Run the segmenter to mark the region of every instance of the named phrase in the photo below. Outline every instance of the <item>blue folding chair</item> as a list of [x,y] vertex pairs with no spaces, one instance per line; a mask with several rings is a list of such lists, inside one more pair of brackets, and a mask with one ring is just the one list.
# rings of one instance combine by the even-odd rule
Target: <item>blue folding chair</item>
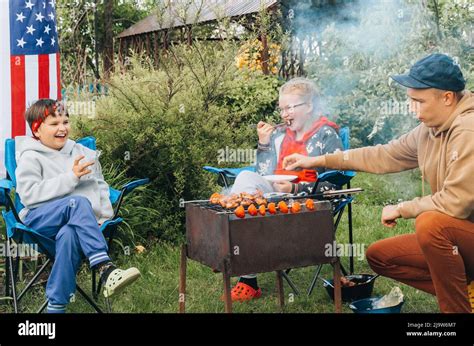
[[[243,171],[256,171],[256,166],[249,166],[238,168],[220,168],[209,166],[204,166],[203,169],[211,173],[218,175],[218,183],[226,188],[230,187],[239,173]],[[318,175],[318,182],[328,182],[341,187],[350,188],[350,181],[357,173],[353,171],[348,171],[330,170]],[[344,211],[347,205],[348,211],[349,241],[352,249],[353,239],[352,204],[353,200],[353,195],[346,198],[337,203],[333,212],[335,219],[335,230],[337,230]],[[339,135],[343,145],[343,150],[350,150],[350,131],[348,127],[344,127],[339,129]],[[321,271],[322,265],[318,265],[316,271],[316,273],[308,290],[308,295],[311,294]],[[296,294],[300,293],[299,292],[287,275],[291,269],[286,270],[288,271],[283,272],[283,276]],[[349,257],[350,265],[350,274],[354,273],[354,259],[352,255]],[[348,275],[348,273],[341,264],[341,269],[344,275]]]
[[[50,263],[54,262],[55,252],[55,240],[44,236],[36,230],[30,228],[23,224],[18,215],[23,206],[17,192],[13,193],[16,187],[16,178],[15,173],[17,165],[15,155],[15,139],[7,139],[5,143],[5,165],[7,173],[6,179],[0,180],[0,205],[6,208],[1,212],[6,225],[6,234],[7,248],[10,250],[12,243],[30,245],[37,247],[39,252],[45,255],[47,259],[21,292],[17,296],[16,287],[20,258],[20,254],[16,252],[15,261],[11,254],[7,254],[5,282],[5,297],[12,297],[15,313],[18,312],[20,301],[34,284]],[[114,216],[102,224],[100,229],[108,240],[109,250],[119,224],[123,221],[119,213],[124,197],[138,187],[149,183],[149,179],[141,179],[126,183],[119,191],[110,187],[110,200],[114,208]],[[92,295],[96,301],[102,285],[100,279],[97,285],[97,272],[92,270]],[[96,150],[96,141],[94,137],[86,137],[76,141],[89,149]],[[77,290],[97,312],[102,313],[102,311],[92,299],[77,285]],[[47,304],[46,300],[37,312],[42,312]]]

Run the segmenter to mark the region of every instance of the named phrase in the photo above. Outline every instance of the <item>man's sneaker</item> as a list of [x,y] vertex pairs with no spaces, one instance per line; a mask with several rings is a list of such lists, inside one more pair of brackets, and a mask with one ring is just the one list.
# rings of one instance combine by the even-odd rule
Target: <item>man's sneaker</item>
[[104,286],[103,294],[107,298],[119,293],[126,287],[132,283],[140,277],[140,273],[138,269],[134,267],[132,267],[126,270],[118,269],[119,268],[114,269],[109,273],[105,273],[103,280]]

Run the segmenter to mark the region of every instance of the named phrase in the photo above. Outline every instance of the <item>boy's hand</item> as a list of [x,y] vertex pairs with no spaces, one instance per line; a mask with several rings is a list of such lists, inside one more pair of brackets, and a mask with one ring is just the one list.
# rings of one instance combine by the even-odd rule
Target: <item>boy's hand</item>
[[80,164],[79,162],[86,156],[82,155],[75,159],[74,164],[72,169],[74,174],[75,174],[78,179],[87,174],[91,173],[91,170],[87,169],[87,168],[95,163],[96,162],[92,161]]

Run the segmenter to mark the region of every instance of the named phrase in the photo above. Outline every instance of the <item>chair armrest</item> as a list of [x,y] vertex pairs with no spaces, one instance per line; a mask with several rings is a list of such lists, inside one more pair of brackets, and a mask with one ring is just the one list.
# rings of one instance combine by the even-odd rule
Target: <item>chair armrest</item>
[[352,171],[344,171],[330,170],[332,171],[327,171],[318,175],[318,181],[323,182],[329,182],[336,185],[341,186],[345,185],[350,182],[350,181],[356,174],[356,172]]
[[141,186],[148,184],[150,181],[149,177],[144,179],[141,179],[130,182],[121,187],[121,193],[123,193],[123,197],[124,196],[128,194],[138,187]]
[[204,166],[203,169],[209,172],[216,174],[221,174],[228,178],[235,178],[240,172],[245,171],[250,171],[255,172],[257,167],[253,166],[247,166],[239,168],[220,168],[209,166]]
[[6,206],[7,202],[7,198],[6,195],[8,195],[13,188],[13,182],[7,179],[1,179],[0,182],[0,206]]
[[11,180],[7,179],[1,179],[0,182],[0,189],[3,189],[9,192],[13,189],[13,182]]
[[119,198],[121,193],[120,191],[115,189],[111,187],[109,187],[109,199],[112,205],[114,205],[117,201]]

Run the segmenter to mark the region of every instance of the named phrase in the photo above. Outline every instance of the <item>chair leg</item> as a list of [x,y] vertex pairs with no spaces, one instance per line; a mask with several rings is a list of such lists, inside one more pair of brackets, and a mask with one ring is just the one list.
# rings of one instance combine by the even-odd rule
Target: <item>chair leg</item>
[[285,270],[287,271],[282,271],[281,274],[282,277],[286,280],[288,284],[297,296],[298,294],[299,296],[299,291],[296,286],[293,282],[288,275],[288,274],[290,271],[290,269]]
[[317,278],[318,279],[322,268],[322,264],[321,264],[317,266],[315,275],[314,276],[310,286],[307,292],[307,296],[309,297],[312,293],[317,282]]
[[27,285],[22,291],[18,297],[18,301],[22,300],[21,299],[27,291],[28,291],[38,278],[43,272],[49,264],[52,261],[48,258],[44,264],[41,267],[35,274],[32,279],[31,279]]
[[98,295],[96,285],[96,270],[94,269],[93,268],[91,272],[92,280],[92,295],[94,300],[97,301],[98,297]]
[[[352,244],[353,246],[353,231],[352,212],[352,202],[351,202],[349,203],[348,204],[348,217],[349,237],[349,242],[351,246],[351,249],[353,249]],[[350,274],[354,274],[354,261],[353,254],[351,251],[350,262]],[[347,188],[350,189],[351,187],[350,180],[347,184]]]
[[10,268],[8,260],[8,258],[6,258],[5,261],[5,274],[4,278],[5,293],[5,297],[9,297],[10,295]]
[[106,308],[106,312],[108,313],[112,313],[112,307],[111,303],[110,298],[106,297],[105,300]]
[[[11,254],[8,254],[7,258],[9,270],[10,279],[12,294],[14,308],[14,312],[18,314],[18,302],[16,294],[16,288],[15,275],[13,265],[13,260],[11,256]],[[10,240],[11,239],[7,238],[7,251],[9,251],[10,247]]]
[[16,295],[16,289],[15,274],[13,268],[13,261],[11,256],[8,256],[8,266],[10,266],[9,272],[10,276],[11,289],[12,293],[13,303],[13,308],[16,315],[18,312],[18,301]]
[[339,265],[342,272],[344,276],[347,276],[348,274],[347,270],[346,270],[340,261],[339,260]]
[[102,288],[102,279],[101,281],[100,276],[97,281],[97,283],[96,296],[99,296],[100,292]]
[[79,285],[76,285],[76,288],[77,290],[91,306],[95,309],[97,313],[103,313],[103,312],[93,300],[81,289]]
[[39,314],[43,312],[46,307],[48,303],[48,302],[47,298],[44,303],[42,305],[38,310],[37,313]]
[[[349,235],[349,242],[352,250],[353,248],[353,232],[352,213],[352,202],[348,204],[348,215]],[[350,261],[350,266],[349,271],[350,269],[350,274],[353,274],[354,272],[354,256],[352,251],[349,259]]]

